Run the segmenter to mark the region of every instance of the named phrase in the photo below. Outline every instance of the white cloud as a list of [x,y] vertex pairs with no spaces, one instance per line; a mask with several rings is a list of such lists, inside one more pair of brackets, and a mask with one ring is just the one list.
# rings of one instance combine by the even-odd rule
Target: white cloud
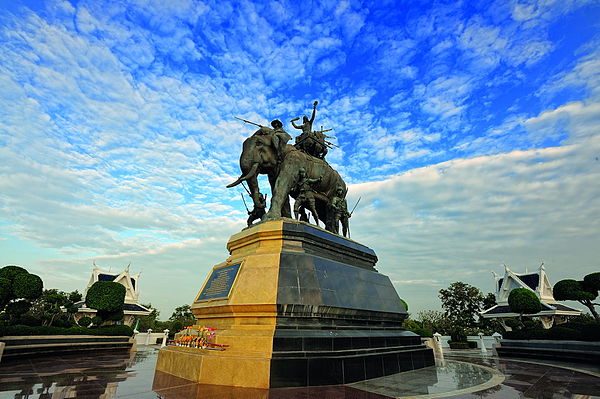
[[[379,257],[379,270],[397,281],[400,296],[413,303],[412,309],[438,307],[436,293],[426,286],[432,285],[445,286],[454,281],[466,281],[488,291],[493,290],[490,272],[503,262],[518,270],[535,267],[543,258],[553,281],[569,277],[579,277],[597,268],[595,244],[600,225],[596,216],[600,210],[600,194],[596,182],[600,177],[600,163],[593,157],[600,149],[600,141],[596,139],[581,145],[516,152],[472,159],[451,161],[411,171],[386,181],[353,185],[349,188],[353,199],[362,196],[360,208],[350,221],[355,240],[373,246]],[[430,280],[430,275],[436,275],[435,281]]]
[[[190,1],[109,3],[83,0],[74,7],[66,1],[50,2],[44,15],[27,11],[0,17],[0,220],[13,239],[57,254],[55,259],[45,255],[31,265],[46,272],[50,283],[69,290],[73,278],[85,282],[92,258],[116,267],[132,260],[144,269],[148,293],[160,292],[161,276],[176,286],[180,275],[201,275],[173,298],[178,302],[190,302],[210,265],[223,259],[226,237],[241,228],[245,214],[237,192],[224,188],[239,175],[237,160],[243,139],[254,130],[232,119],[234,114],[262,123],[309,113],[313,99],[320,100],[316,125],[331,128],[342,148],[331,151],[327,158],[349,182],[382,181],[352,186],[352,191],[366,196],[354,220],[357,239],[377,246],[382,268],[406,286],[439,286],[463,272],[468,279],[498,263],[502,251],[515,254],[515,262],[533,262],[525,254],[525,241],[543,256],[558,234],[582,238],[568,243],[586,255],[590,227],[589,212],[565,216],[565,224],[555,218],[566,207],[579,207],[584,199],[596,206],[593,182],[578,170],[596,164],[576,166],[571,157],[595,160],[597,115],[598,63],[592,49],[571,72],[559,72],[539,93],[548,97],[574,87],[583,87],[591,97],[580,97],[533,117],[520,108],[493,115],[504,122],[473,133],[472,119],[482,113],[480,103],[495,101],[486,91],[527,78],[518,67],[542,61],[556,43],[547,41],[548,25],[577,4],[515,6],[515,21],[507,24],[484,15],[465,22],[461,6],[432,7],[403,25],[382,20],[377,4],[366,8],[351,2],[329,2],[318,7],[292,7],[291,3],[219,3]],[[443,163],[397,175],[399,171],[452,158],[451,147],[465,156],[507,154]],[[563,140],[567,147],[514,153],[514,148],[529,149],[551,140]],[[440,275],[434,279],[414,273],[420,268]],[[158,296],[164,310],[169,306],[168,292]],[[411,265],[406,276],[395,265]],[[394,232],[380,240],[379,231]],[[165,265],[174,272],[165,277]],[[197,270],[200,253],[204,266]],[[434,295],[423,304],[438,301]],[[541,230],[551,229],[549,239]]]

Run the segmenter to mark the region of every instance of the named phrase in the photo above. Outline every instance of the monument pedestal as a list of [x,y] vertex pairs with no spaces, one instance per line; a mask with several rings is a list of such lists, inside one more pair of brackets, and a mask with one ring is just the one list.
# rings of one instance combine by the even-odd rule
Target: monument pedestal
[[169,346],[160,350],[156,370],[188,380],[205,384],[260,388],[289,387],[344,384],[434,365],[433,351],[421,344],[420,337],[400,327],[407,314],[388,277],[375,271],[376,255],[370,248],[308,224],[290,219],[259,223],[232,236],[226,245],[231,255],[225,262],[214,267],[192,306],[199,327],[213,327],[217,329],[216,344],[229,345],[225,351]]

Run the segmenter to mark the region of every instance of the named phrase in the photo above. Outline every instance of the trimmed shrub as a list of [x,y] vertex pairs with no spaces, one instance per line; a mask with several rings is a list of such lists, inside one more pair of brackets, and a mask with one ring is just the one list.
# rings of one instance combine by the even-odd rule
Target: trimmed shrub
[[550,338],[557,340],[581,340],[581,332],[576,330],[560,326],[557,326],[550,329]]
[[560,281],[555,284],[553,288],[553,292],[555,299],[560,301],[567,300],[575,300],[579,301],[584,300],[591,300],[595,299],[596,295],[592,292],[586,291],[584,286],[583,281],[579,281],[572,279],[566,279]]
[[600,341],[600,324],[589,324],[591,325],[586,325],[581,328],[581,339],[585,341],[596,341],[596,342]]
[[118,311],[108,312],[98,311],[98,316],[104,321],[118,321],[123,319],[124,315],[124,311],[122,310],[116,310]]
[[25,313],[31,308],[31,304],[27,301],[21,300],[22,301],[18,301],[12,302],[6,305],[6,312],[11,315],[16,316],[17,316],[21,315]]
[[69,317],[65,315],[61,315],[61,316],[54,319],[52,326],[67,328],[74,326],[74,324]]
[[91,320],[94,325],[95,326],[99,326],[102,322],[102,318],[98,316],[95,316],[91,318]]
[[11,326],[0,326],[0,336],[17,336],[22,335],[26,336],[39,335],[80,335],[113,336],[132,336],[133,334],[131,327],[124,325],[111,326],[92,329],[77,327],[64,328],[51,326],[38,326],[32,327],[24,325],[13,325]]
[[592,292],[596,291],[600,291],[600,272],[597,272],[586,275],[583,280],[584,284],[584,288],[588,291]]
[[20,324],[28,326],[41,326],[42,322],[41,320],[33,316],[28,314],[23,314],[19,319],[18,324]]
[[518,328],[522,325],[521,324],[517,319],[511,318],[509,318],[505,320],[505,322],[506,326],[515,329],[513,328]]
[[6,278],[2,277],[0,277],[0,309],[11,299],[12,295],[12,284],[10,280]]
[[467,336],[463,329],[461,328],[454,328],[451,332],[451,341],[456,343],[459,342],[467,342]]
[[112,312],[122,310],[124,302],[126,291],[125,287],[119,283],[104,281],[96,281],[90,288],[87,293],[85,301],[87,306],[96,310],[106,312]]
[[538,320],[534,320],[530,319],[528,320],[524,320],[523,323],[524,328],[531,329],[538,329],[543,328],[542,323]]
[[39,298],[42,294],[43,288],[43,283],[40,277],[36,275],[28,273],[23,273],[16,275],[13,281],[13,290],[14,296],[18,298],[35,299]]
[[79,319],[78,324],[83,327],[87,327],[92,323],[92,319],[91,318],[86,316],[87,317],[81,317],[83,318]]
[[400,299],[401,303],[402,303],[407,311],[408,311],[409,308],[407,302],[401,298]]
[[28,274],[27,270],[21,267],[17,266],[6,266],[2,268],[0,268],[0,278],[5,278],[11,281],[12,282],[17,275],[22,274]]
[[528,289],[524,288],[516,288],[509,293],[508,303],[511,310],[513,312],[521,314],[531,314],[539,312],[541,309],[541,303],[539,299],[534,292]]
[[417,327],[410,330],[411,331],[417,334],[422,337],[429,337],[429,338],[433,337],[433,335],[432,331],[422,327]]

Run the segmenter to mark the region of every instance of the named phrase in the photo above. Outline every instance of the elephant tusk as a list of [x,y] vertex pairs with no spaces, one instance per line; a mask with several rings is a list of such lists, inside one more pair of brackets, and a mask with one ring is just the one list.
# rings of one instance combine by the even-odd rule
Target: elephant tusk
[[246,180],[255,176],[258,170],[259,165],[258,163],[254,163],[250,171],[245,175],[243,175],[234,182],[226,186],[227,188],[231,188],[241,183],[241,182]]

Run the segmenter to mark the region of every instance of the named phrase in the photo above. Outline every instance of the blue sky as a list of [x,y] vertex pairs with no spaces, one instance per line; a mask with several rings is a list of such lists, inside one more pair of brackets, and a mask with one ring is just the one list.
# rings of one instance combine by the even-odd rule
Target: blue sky
[[225,240],[244,226],[245,212],[238,191],[224,188],[240,174],[237,162],[243,139],[254,131],[232,118],[237,115],[263,124],[280,117],[289,133],[297,134],[287,120],[309,113],[313,100],[320,100],[315,124],[332,129],[339,145],[327,158],[350,185],[350,204],[363,197],[351,224],[353,238],[377,250],[380,271],[391,276],[401,296],[416,310],[440,308],[436,291],[459,279],[492,291],[491,271],[500,272],[502,262],[519,271],[545,263],[551,280],[579,276],[599,269],[600,193],[600,3],[593,1],[354,2],[350,1],[289,2],[95,1],[0,1],[0,264],[21,264],[42,275],[48,287],[83,290],[94,260],[101,267],[117,270],[131,262],[133,271],[141,270],[142,302],[153,302],[167,318],[174,307],[192,300],[212,265],[226,258]]

